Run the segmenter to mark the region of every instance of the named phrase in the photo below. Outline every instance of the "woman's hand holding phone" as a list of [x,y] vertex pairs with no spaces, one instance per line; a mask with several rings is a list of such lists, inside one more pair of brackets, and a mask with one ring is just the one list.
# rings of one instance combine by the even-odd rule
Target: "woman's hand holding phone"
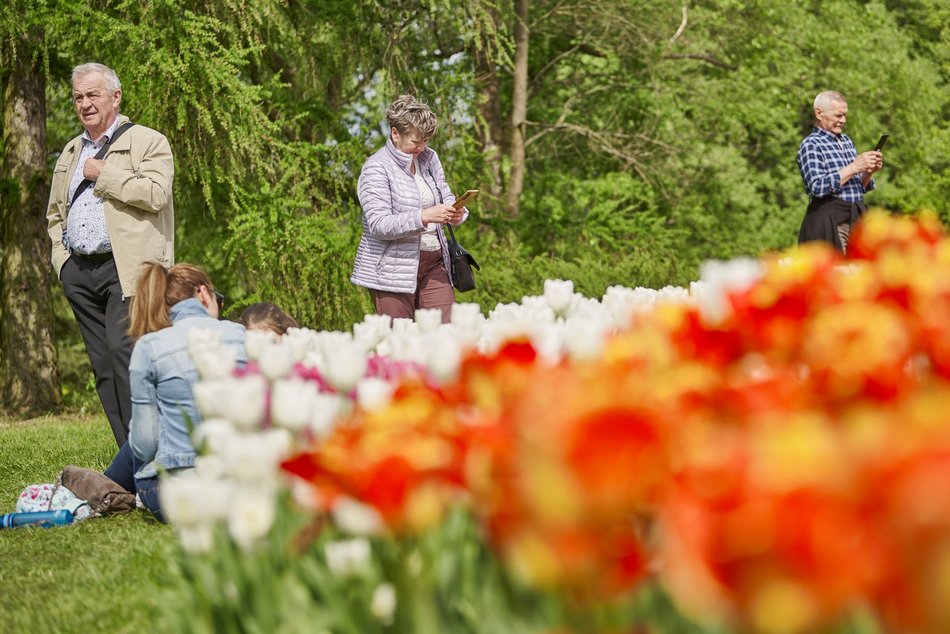
[[452,222],[456,215],[461,213],[460,210],[448,205],[441,204],[437,204],[431,207],[423,209],[421,219],[424,224],[433,223],[442,224],[448,222]]

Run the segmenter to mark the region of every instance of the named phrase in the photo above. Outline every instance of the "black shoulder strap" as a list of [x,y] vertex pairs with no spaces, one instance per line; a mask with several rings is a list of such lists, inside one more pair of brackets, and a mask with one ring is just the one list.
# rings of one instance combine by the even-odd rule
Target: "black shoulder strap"
[[[451,223],[444,223],[443,227],[447,228],[450,236],[447,240],[450,252],[452,253],[465,252],[456,238]],[[435,184],[436,188],[434,195],[438,197],[440,203],[444,204],[444,198],[441,191],[438,186],[438,182],[432,170],[432,164],[431,161],[427,164],[427,171]]]
[[[113,143],[127,130],[135,125],[132,121],[127,121],[118,127],[107,143],[103,145],[93,158],[100,160],[105,157]],[[67,210],[72,206],[73,202],[79,198],[80,195],[94,182],[88,179],[84,179],[78,186],[69,203]]]

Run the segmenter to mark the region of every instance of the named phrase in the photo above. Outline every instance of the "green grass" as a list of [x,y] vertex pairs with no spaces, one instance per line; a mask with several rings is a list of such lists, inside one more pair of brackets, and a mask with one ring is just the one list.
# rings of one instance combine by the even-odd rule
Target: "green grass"
[[[169,579],[174,540],[173,530],[155,521],[146,511],[136,510],[128,514],[94,519],[62,528],[24,528],[0,531],[0,630],[7,633],[30,632],[164,632],[161,603],[162,589]],[[31,483],[52,482],[63,467],[70,464],[102,470],[109,464],[116,448],[105,417],[73,414],[18,421],[0,416],[0,513],[13,512],[19,491]]]

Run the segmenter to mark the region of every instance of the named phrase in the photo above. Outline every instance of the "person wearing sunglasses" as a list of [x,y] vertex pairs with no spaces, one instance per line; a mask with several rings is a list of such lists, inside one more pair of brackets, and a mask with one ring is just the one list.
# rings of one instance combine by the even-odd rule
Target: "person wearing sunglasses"
[[105,474],[130,492],[137,493],[141,501],[158,519],[163,520],[158,493],[158,475],[160,468],[174,477],[193,468],[196,453],[188,429],[202,422],[193,393],[199,374],[189,352],[189,341],[196,331],[203,331],[200,336],[217,337],[220,344],[234,349],[239,368],[246,363],[245,330],[241,324],[218,319],[224,304],[224,296],[217,292],[207,273],[192,264],[179,264],[167,269],[158,264],[146,263],[138,279],[135,294],[130,310],[129,335],[135,341],[129,368],[132,404],[129,441],[122,446]]

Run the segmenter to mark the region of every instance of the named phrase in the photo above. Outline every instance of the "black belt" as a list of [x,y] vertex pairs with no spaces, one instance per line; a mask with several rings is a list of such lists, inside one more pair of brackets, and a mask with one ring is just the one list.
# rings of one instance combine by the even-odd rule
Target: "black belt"
[[113,252],[109,252],[92,254],[85,254],[77,252],[71,252],[71,255],[83,260],[98,264],[106,262],[114,259]]

